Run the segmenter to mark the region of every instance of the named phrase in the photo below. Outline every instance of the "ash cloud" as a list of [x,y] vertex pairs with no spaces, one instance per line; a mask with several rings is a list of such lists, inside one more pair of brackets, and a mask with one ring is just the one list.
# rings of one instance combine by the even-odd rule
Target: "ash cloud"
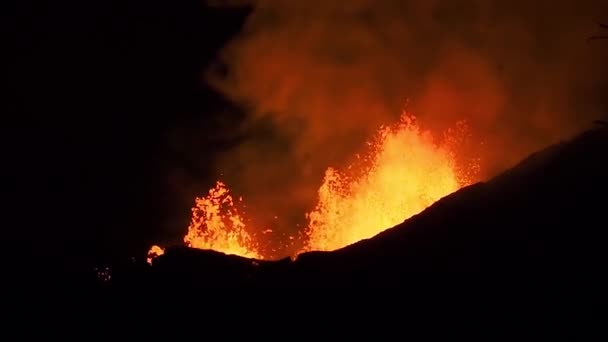
[[233,101],[247,108],[249,115],[241,128],[250,138],[235,149],[226,152],[216,165],[219,172],[251,205],[254,217],[279,217],[277,227],[288,227],[313,205],[325,167],[346,163],[380,124],[395,122],[408,100],[407,109],[419,118],[423,126],[437,133],[461,119],[469,121],[483,161],[484,176],[489,176],[509,166],[530,152],[578,130],[604,114],[608,52],[604,43],[587,43],[586,38],[598,32],[597,22],[608,19],[608,4],[604,1],[500,1],[496,0],[454,1],[382,1],[362,0],[340,1],[296,1],[262,0],[258,1],[229,1],[228,5],[245,4],[253,7],[242,32],[222,50],[216,66],[209,69],[207,81]]

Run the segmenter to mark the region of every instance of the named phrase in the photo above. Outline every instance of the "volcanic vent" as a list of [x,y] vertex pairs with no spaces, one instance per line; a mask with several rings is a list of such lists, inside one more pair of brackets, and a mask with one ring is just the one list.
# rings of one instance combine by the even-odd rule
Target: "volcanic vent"
[[[459,122],[438,137],[421,128],[415,117],[404,112],[398,123],[380,127],[375,136],[367,142],[365,149],[354,157],[351,164],[343,168],[327,167],[323,181],[318,190],[318,201],[315,207],[303,216],[307,221],[307,225],[297,233],[276,245],[268,245],[266,236],[274,233],[271,229],[248,225],[246,199],[234,196],[228,185],[220,180],[208,192],[206,196],[196,197],[188,230],[183,242],[189,247],[212,250],[257,259],[274,259],[286,256],[277,254],[283,252],[293,256],[306,251],[329,251],[339,249],[363,239],[370,238],[420,212],[441,198],[475,181],[478,174],[478,161],[474,159],[462,160],[457,158],[458,152],[470,136],[465,122]],[[161,254],[163,249],[154,245],[149,252],[150,259]],[[298,249],[293,249],[294,242],[298,242]]]

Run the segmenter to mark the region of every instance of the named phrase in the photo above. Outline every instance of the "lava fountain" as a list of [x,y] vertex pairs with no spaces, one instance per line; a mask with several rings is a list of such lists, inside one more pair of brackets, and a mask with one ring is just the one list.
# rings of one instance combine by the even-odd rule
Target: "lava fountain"
[[[195,198],[195,207],[192,208],[192,216],[188,231],[183,241],[190,247],[202,249],[211,249],[229,254],[233,254],[251,258],[262,259],[257,243],[247,231],[245,225],[244,220],[237,207],[229,190],[223,182],[218,181],[215,187],[209,190],[207,197]],[[243,199],[239,198],[239,203]]]
[[[301,252],[318,250],[332,251],[371,237],[400,223],[423,210],[441,198],[476,180],[476,163],[457,162],[456,156],[459,145],[467,135],[466,125],[459,123],[456,128],[445,132],[442,139],[435,139],[430,132],[422,130],[414,117],[404,113],[398,123],[380,128],[376,136],[368,142],[366,151],[356,156],[355,161],[345,169],[328,168],[323,182],[318,191],[318,202],[314,210],[306,214],[308,224],[302,236],[305,240]],[[234,201],[229,189],[223,182],[218,181],[205,197],[196,198],[189,227],[184,241],[190,248],[209,249],[250,258],[266,259],[254,232],[268,232],[263,229],[255,230],[245,224],[244,214],[239,210],[243,200]],[[162,249],[154,245],[152,254],[159,255]]]
[[381,128],[376,139],[369,143],[370,150],[364,156],[358,156],[361,167],[349,166],[344,172],[330,167],[326,172],[324,181],[319,190],[319,201],[315,210],[308,214],[309,222],[307,233],[308,239],[305,250],[316,250],[331,251],[371,237],[387,229],[420,212],[437,200],[457,190],[460,186],[452,151],[435,143],[430,133],[421,131],[412,116],[403,115],[399,124]]

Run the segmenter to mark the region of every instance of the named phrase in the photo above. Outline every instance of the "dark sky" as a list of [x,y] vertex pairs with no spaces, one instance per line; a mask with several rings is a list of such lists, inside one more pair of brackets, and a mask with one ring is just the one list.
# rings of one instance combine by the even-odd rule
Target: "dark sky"
[[[217,178],[220,166],[248,196],[268,201],[264,214],[280,202],[286,208],[309,205],[309,196],[301,203],[293,199],[277,200],[304,188],[313,195],[324,167],[352,154],[352,147],[362,142],[351,137],[365,136],[384,120],[398,115],[405,96],[418,95],[417,107],[428,124],[441,126],[456,118],[472,119],[491,144],[504,147],[502,152],[484,151],[497,162],[507,164],[605,111],[606,49],[589,47],[584,38],[598,32],[595,21],[604,17],[608,8],[598,0],[575,2],[427,1],[353,1],[351,8],[334,1],[304,2],[255,1],[257,8],[249,18],[243,35],[239,35],[250,9],[206,6],[204,1],[57,1],[50,3],[20,1],[8,6],[5,28],[10,38],[4,47],[11,57],[6,66],[9,99],[6,120],[17,123],[4,136],[16,174],[11,179],[12,198],[21,208],[14,227],[5,228],[39,252],[62,256],[71,262],[86,263],[123,255],[142,255],[152,243],[179,241],[184,234],[193,197],[204,193]],[[246,122],[264,136],[264,120],[272,121],[280,139],[249,139],[250,144],[243,144],[242,123]],[[220,53],[233,72],[224,78],[224,68],[208,68]],[[257,178],[263,172],[276,183],[272,189]],[[230,102],[206,84],[211,78]],[[241,100],[248,105],[248,113],[232,104]],[[308,164],[314,172],[305,176],[299,165]],[[252,164],[260,154],[268,157],[267,163]],[[452,102],[436,107],[445,93]],[[327,153],[314,155],[321,145]],[[381,114],[369,115],[371,107]],[[472,102],[479,112],[469,110]],[[250,171],[244,176],[242,164]]]
[[[180,203],[167,192],[172,166],[191,173],[204,184],[213,180],[209,168],[200,167],[211,161],[220,141],[205,141],[216,129],[218,115],[207,115],[228,106],[202,82],[202,72],[220,47],[239,29],[245,10],[206,9],[201,1],[57,1],[44,4],[22,1],[10,6],[8,28],[11,39],[5,49],[13,56],[7,66],[9,87],[9,120],[17,124],[5,137],[18,167],[13,189],[23,210],[15,222],[18,239],[53,256],[59,254],[75,262],[93,260],[101,255],[113,256],[144,252],[149,245],[159,239],[179,238],[185,230],[166,231],[166,226],[174,215],[187,219],[189,203]],[[170,148],[175,126],[187,127],[190,121],[196,121],[196,129],[200,132],[197,146],[199,159],[194,164]]]

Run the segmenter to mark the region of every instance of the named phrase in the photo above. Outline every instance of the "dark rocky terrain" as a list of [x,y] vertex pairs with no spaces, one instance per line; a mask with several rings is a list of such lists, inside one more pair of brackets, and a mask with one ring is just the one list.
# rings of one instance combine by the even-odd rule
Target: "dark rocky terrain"
[[[303,318],[329,322],[348,320],[350,334],[359,323],[364,330],[377,320],[402,320],[414,329],[406,333],[448,335],[464,333],[494,339],[501,337],[544,337],[548,332],[558,337],[598,336],[605,323],[604,303],[608,257],[606,223],[608,183],[608,126],[597,122],[592,128],[575,137],[533,154],[511,169],[489,181],[472,185],[442,199],[418,215],[372,238],[333,252],[316,252],[300,255],[296,260],[260,261],[182,247],[169,248],[165,254],[155,259],[152,266],[132,260],[110,267],[111,280],[103,282],[92,272],[85,282],[78,283],[78,303],[113,317],[154,317],[173,327],[173,319],[184,316],[203,325],[222,321],[260,323],[272,318],[302,329]],[[307,323],[305,333],[317,334],[322,325]],[[401,331],[402,327],[390,324],[386,331]],[[176,327],[184,325],[186,321],[175,320]]]
[[195,250],[180,247],[169,249],[166,254],[156,259],[148,273],[156,282],[183,283],[196,287],[215,286],[278,286],[337,287],[388,284],[394,286],[409,283],[413,274],[422,273],[460,274],[473,272],[506,277],[521,276],[575,278],[597,275],[606,267],[608,251],[605,247],[607,234],[606,197],[608,190],[608,127],[599,123],[596,127],[570,140],[552,146],[529,157],[513,168],[486,182],[474,184],[442,199],[420,214],[372,238],[333,252],[317,252],[302,254],[294,263],[287,259],[275,262],[255,261],[214,252]]

